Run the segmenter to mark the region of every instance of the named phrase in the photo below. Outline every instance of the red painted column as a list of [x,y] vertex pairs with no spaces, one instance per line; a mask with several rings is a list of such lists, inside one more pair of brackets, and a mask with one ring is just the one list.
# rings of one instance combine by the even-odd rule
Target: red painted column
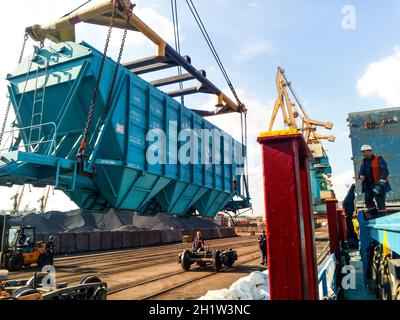
[[339,238],[339,242],[340,240],[343,244],[346,240],[347,242],[347,237],[346,230],[347,232],[346,223],[345,217],[343,213],[343,210],[337,210],[338,220]]
[[341,216],[339,216],[337,208],[337,199],[327,199],[326,202],[328,217],[328,222],[329,234],[331,253],[334,253],[336,258],[336,282],[338,286],[339,290],[339,294],[343,294],[342,287],[341,282],[342,284],[341,260],[340,245],[343,229],[341,232],[342,221]]
[[312,196],[310,180],[309,162],[308,158],[300,162],[301,191],[303,214],[305,241],[305,250],[307,265],[308,286],[309,298],[311,300],[317,300],[319,295],[318,282],[317,257],[315,242],[314,220],[312,206]]
[[308,166],[312,156],[304,140],[303,136],[292,131],[289,131],[279,135],[263,134],[257,139],[262,146],[263,156],[264,191],[266,218],[266,229],[268,249],[269,283],[271,300],[306,300],[318,299],[315,245],[311,207],[311,199]]
[[331,253],[334,253],[336,257],[337,261],[340,261],[340,257],[339,236],[339,231],[337,209],[337,202],[339,202],[335,199],[328,199],[327,198],[326,203],[328,218],[328,225],[329,233],[330,245]]

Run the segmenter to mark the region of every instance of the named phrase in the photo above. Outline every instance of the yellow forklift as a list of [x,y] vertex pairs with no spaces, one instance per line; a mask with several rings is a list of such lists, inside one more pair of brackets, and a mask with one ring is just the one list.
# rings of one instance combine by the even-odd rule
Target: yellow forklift
[[10,217],[6,215],[2,215],[0,218],[0,226],[1,236],[0,240],[1,244],[0,261],[0,267],[12,271],[16,271],[21,269],[25,266],[29,266],[32,264],[36,264],[40,269],[46,265],[50,264],[51,260],[47,254],[43,242],[36,242],[36,235],[35,228],[31,227],[10,226]]

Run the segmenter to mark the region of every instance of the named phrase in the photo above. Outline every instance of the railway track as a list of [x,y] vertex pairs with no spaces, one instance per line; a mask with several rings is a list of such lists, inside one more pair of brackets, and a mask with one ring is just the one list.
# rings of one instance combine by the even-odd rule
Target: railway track
[[[259,251],[256,245],[256,236],[244,236],[233,238],[211,240],[206,243],[212,248],[226,248],[231,247],[238,251],[239,260],[232,269],[224,268],[218,273],[207,269],[193,268],[191,272],[184,272],[178,263],[178,253],[191,245],[183,243],[159,247],[127,249],[109,252],[103,252],[84,255],[76,255],[69,257],[59,257],[55,260],[57,275],[57,282],[67,282],[72,283],[77,282],[87,275],[94,274],[109,284],[109,298],[114,299],[157,299],[161,297],[172,297],[177,296],[183,299],[187,299],[186,291],[195,291],[192,298],[199,296],[199,288],[206,288],[213,289],[217,286],[221,287],[221,278],[224,285],[228,285],[246,273],[250,273],[251,269],[258,270]],[[10,273],[10,279],[19,279],[31,277],[35,267],[19,272]],[[324,241],[317,241],[318,256],[326,249]]]
[[[160,265],[177,261],[177,254],[187,248],[188,244],[178,244],[171,247],[166,250],[162,247],[153,248],[135,249],[93,254],[85,256],[75,256],[71,258],[57,258],[55,262],[57,274],[57,281],[67,281],[69,282],[78,281],[86,275],[94,273],[100,277],[105,277],[113,274],[151,267],[155,265]],[[209,241],[210,246],[226,247],[233,246],[237,248],[254,245],[254,240],[234,238],[235,242],[231,239],[220,242],[216,241]],[[28,278],[38,269],[34,268],[30,268],[22,271],[10,273],[10,279],[24,278]]]
[[[173,285],[153,292],[149,294],[141,296],[137,299],[144,300],[148,300],[177,289],[189,284],[193,284],[194,283],[213,276],[235,270],[239,267],[248,263],[259,259],[259,250],[252,250],[249,252],[245,253],[240,256],[250,256],[249,258],[245,258],[239,262],[235,264],[235,266],[231,268],[224,267],[218,272],[205,270],[206,274],[201,274],[200,276],[192,277],[190,276],[189,278],[179,282],[174,281]],[[108,296],[112,296],[127,290],[138,288],[142,286],[154,284],[154,283],[175,277],[185,274],[190,275],[196,274],[197,269],[195,269],[191,272],[186,272],[182,270],[175,272],[167,274],[145,281],[134,283],[109,290],[108,292]]]
[[[115,263],[100,264],[96,264],[96,269],[98,268],[96,275],[102,278],[118,273],[136,270],[141,269],[146,269],[152,267],[156,265],[164,265],[168,263],[172,263],[177,262],[180,251],[176,250],[167,254],[162,254],[158,256],[153,255],[144,259],[138,258],[140,259],[132,261],[125,257],[122,256],[117,260],[122,261],[117,264]],[[87,270],[87,272],[72,276],[71,274],[59,276],[57,277],[57,281],[61,280],[64,281],[79,281],[82,277],[94,273]],[[235,245],[236,250],[238,248],[246,247],[250,245],[254,245],[254,241],[250,242],[247,242]],[[79,268],[82,269],[82,266]]]
[[[241,267],[242,267],[248,264],[251,270],[251,266],[258,266],[259,255],[256,255],[255,258],[251,256],[251,251],[248,254],[242,255],[243,260],[236,264],[236,267],[232,268],[226,268],[221,272],[213,272],[200,276],[195,279],[191,279],[179,282],[169,287],[154,292],[146,296],[141,297],[141,299],[148,300],[157,299],[155,300],[166,299],[166,300],[173,299],[195,299],[205,293],[200,290],[196,289],[196,287],[200,287],[214,289],[213,284],[219,282],[225,275],[225,279],[221,281],[228,284],[224,287],[227,287],[239,278],[229,273],[230,271],[242,273]],[[326,256],[329,251],[329,241],[318,241],[317,244],[319,258]],[[247,270],[243,273],[247,274],[251,272]],[[190,291],[191,296],[187,296]],[[222,288],[220,286],[215,289]],[[258,253],[258,250],[253,253]]]

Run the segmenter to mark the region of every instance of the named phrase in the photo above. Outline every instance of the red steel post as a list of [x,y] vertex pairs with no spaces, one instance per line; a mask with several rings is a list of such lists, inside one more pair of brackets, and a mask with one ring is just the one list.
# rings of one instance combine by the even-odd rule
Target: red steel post
[[340,257],[339,236],[339,227],[337,211],[337,202],[339,202],[335,199],[328,199],[327,198],[326,203],[328,218],[328,225],[329,233],[330,245],[331,253],[334,253],[336,257],[337,261],[340,261]]
[[266,229],[268,249],[269,283],[271,300],[309,300],[318,299],[317,271],[315,247],[315,239],[313,229],[313,219],[311,207],[311,197],[308,166],[312,156],[302,135],[292,130],[290,131],[262,134],[257,141],[262,145],[263,157],[264,189],[266,220]]
[[338,214],[337,205],[338,200],[334,199],[327,199],[326,202],[328,217],[328,224],[329,234],[331,253],[334,253],[336,258],[336,282],[339,289],[339,294],[343,294],[342,287],[342,280],[341,259],[341,249],[340,244],[343,238],[342,217]]
[[339,242],[340,240],[343,244],[347,239],[346,230],[347,230],[346,226],[346,222],[343,210],[339,209],[341,210],[337,210],[338,220],[339,239]]

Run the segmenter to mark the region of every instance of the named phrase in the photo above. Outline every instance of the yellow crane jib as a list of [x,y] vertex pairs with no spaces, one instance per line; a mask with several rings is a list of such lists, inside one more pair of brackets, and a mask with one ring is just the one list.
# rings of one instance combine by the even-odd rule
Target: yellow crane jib
[[11,214],[18,214],[25,190],[25,184],[19,187],[18,188],[16,194],[13,195],[10,200],[12,200],[13,203],[12,206]]
[[38,200],[39,204],[39,213],[45,213],[48,201],[50,195],[50,191],[52,191],[52,195],[54,195],[54,187],[52,186],[46,186],[43,192],[43,193],[42,197]]
[[159,64],[170,64],[173,66],[180,66],[184,69],[191,75],[191,79],[196,79],[202,84],[194,88],[190,88],[181,92],[174,92],[169,95],[175,97],[181,95],[191,94],[199,92],[217,95],[216,107],[213,111],[194,110],[203,116],[210,116],[233,112],[238,112],[242,113],[246,111],[245,107],[236,103],[225,94],[206,78],[205,73],[193,67],[190,60],[182,56],[174,49],[160,36],[138,17],[132,11],[135,5],[129,0],[108,0],[90,7],[78,10],[71,14],[61,18],[48,25],[34,25],[26,29],[26,33],[35,41],[42,42],[47,39],[56,43],[70,41],[75,42],[76,36],[75,25],[79,23],[86,23],[103,26],[110,26],[110,20],[116,6],[116,13],[112,27],[134,31],[142,33],[146,37],[157,47],[156,56],[143,59],[140,61],[125,62],[124,66],[134,72],[136,67],[140,64],[142,68],[138,68],[143,73],[143,66],[146,62],[148,66],[151,60],[154,65]]
[[[290,130],[297,130],[297,132],[302,133],[305,139],[308,144],[319,144],[321,139],[327,140],[331,142],[335,142],[335,137],[331,135],[326,135],[317,133],[317,127],[322,127],[328,130],[333,128],[333,122],[325,122],[309,118],[293,88],[291,83],[287,78],[284,70],[280,67],[278,67],[276,78],[276,84],[278,95],[277,99],[276,99],[269,127],[269,131],[272,131],[279,111],[281,112],[285,126]],[[297,121],[302,121],[300,126]],[[291,98],[292,95],[295,103]]]

